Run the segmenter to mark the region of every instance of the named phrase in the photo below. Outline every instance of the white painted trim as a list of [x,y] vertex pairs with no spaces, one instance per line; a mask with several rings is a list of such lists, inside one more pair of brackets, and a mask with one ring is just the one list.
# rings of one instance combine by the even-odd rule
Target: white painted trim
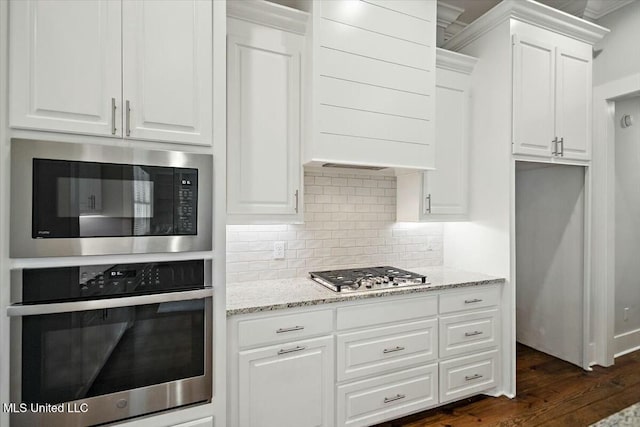
[[454,6],[448,4],[438,0],[437,7],[437,26],[445,29],[446,32],[447,27],[457,20],[460,15],[464,12],[464,9]]
[[306,33],[307,23],[309,19],[309,14],[305,12],[268,1],[262,0],[236,0],[226,2],[227,6],[227,16],[244,20],[274,28],[303,35]]
[[615,351],[614,323],[615,309],[615,178],[614,172],[615,162],[615,100],[640,92],[640,72],[596,87],[593,91],[593,123],[592,184],[592,235],[591,248],[593,263],[591,267],[592,289],[592,296],[594,303],[593,321],[595,350],[594,363],[603,366],[610,366],[614,364]]
[[451,38],[444,46],[447,49],[458,51],[500,24],[508,19],[514,19],[558,33],[592,45],[604,37],[610,30],[532,0],[504,0],[486,13],[467,26],[460,32]]
[[631,331],[621,334],[615,336],[615,353],[614,357],[616,358],[632,352],[640,350],[640,328],[635,330]]
[[606,0],[588,0],[586,7],[584,11],[584,17],[589,19],[596,20],[601,18],[606,15],[615,11],[631,3],[636,0],[620,0],[616,1]]
[[439,48],[436,48],[436,68],[438,68],[466,74],[471,74],[478,60],[478,59],[470,56]]

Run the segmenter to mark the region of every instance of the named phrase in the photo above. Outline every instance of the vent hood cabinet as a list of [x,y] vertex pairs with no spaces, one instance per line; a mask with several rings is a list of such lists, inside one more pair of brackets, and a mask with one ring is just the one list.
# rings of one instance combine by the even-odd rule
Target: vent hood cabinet
[[436,1],[369,0],[313,1],[312,56],[310,67],[312,82],[312,97],[307,103],[311,119],[306,133],[303,157],[305,164],[318,165],[329,163],[415,169],[434,169],[434,117],[436,12]]

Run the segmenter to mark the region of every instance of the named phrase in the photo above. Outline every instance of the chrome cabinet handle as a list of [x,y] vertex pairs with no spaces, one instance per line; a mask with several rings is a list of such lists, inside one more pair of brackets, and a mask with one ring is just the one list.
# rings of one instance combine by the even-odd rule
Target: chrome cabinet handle
[[469,337],[473,336],[480,335],[484,332],[480,331],[474,331],[472,332],[467,332],[465,333],[465,337]]
[[399,351],[405,350],[405,347],[401,346],[396,346],[396,347],[389,349],[384,349],[383,352],[385,354],[391,353]]
[[304,328],[304,326],[293,326],[295,327],[285,328],[280,328],[275,331],[279,334],[282,333],[297,331],[305,329]]
[[126,100],[125,112],[126,114],[126,136],[130,136],[131,131],[130,122],[130,110],[131,112],[130,105],[130,101],[128,100]]
[[112,126],[111,127],[111,131],[112,135],[115,135],[117,130],[116,125],[116,100],[115,98],[111,98],[111,122]]
[[552,141],[554,147],[554,151],[552,151],[552,155],[558,155],[558,137],[556,136]]
[[407,396],[403,394],[397,394],[396,396],[392,397],[385,397],[384,399],[384,403],[388,403],[402,399],[403,399]]
[[431,208],[431,194],[428,194],[425,199],[425,203],[427,207],[426,206],[425,212],[430,214],[432,209]]
[[299,190],[296,190],[294,194],[295,200],[295,213],[299,213]]
[[468,381],[469,381],[481,378],[484,376],[479,374],[475,374],[471,376],[465,376],[465,380]]
[[481,299],[474,298],[476,299],[466,300],[463,302],[466,304],[470,304],[480,302],[484,301]]
[[296,352],[301,351],[306,349],[306,347],[304,346],[295,346],[297,347],[287,349],[283,349],[279,350],[277,354],[280,355]]
[[560,145],[560,151],[559,155],[562,157],[564,157],[564,139],[562,136],[559,141]]

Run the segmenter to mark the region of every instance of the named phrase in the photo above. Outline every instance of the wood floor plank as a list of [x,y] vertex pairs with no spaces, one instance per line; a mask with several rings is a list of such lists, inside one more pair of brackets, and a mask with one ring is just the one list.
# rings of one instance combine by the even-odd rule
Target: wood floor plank
[[531,427],[542,426],[586,426],[623,409],[632,404],[640,401],[640,351],[617,358],[614,366],[608,368],[596,367],[590,372],[522,345],[518,344],[516,352],[517,356],[516,381],[517,395],[514,399],[479,396],[382,424],[376,427],[443,427],[498,426],[502,427],[519,426]]

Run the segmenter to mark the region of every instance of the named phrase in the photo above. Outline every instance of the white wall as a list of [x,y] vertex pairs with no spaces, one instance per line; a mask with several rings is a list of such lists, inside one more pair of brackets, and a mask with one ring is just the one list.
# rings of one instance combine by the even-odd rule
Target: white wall
[[[277,279],[307,276],[310,271],[388,264],[407,269],[429,266],[442,265],[442,223],[396,223],[396,178],[392,176],[356,174],[345,171],[327,170],[306,170],[305,174],[304,215],[305,223],[293,225],[227,225],[227,283],[264,279]],[[273,246],[276,241],[285,241],[285,259],[273,260]]]
[[612,31],[605,38],[595,46],[596,50],[602,49],[601,53],[594,59],[593,68],[593,83],[595,87],[604,83],[616,80],[623,77],[640,72],[640,48],[637,44],[640,40],[640,1],[636,1],[600,19],[596,23]]
[[583,320],[585,199],[584,194],[585,175],[583,167],[523,162],[518,162],[516,169],[516,335],[519,342],[580,366],[583,366]]
[[[616,102],[615,159],[615,279],[615,323],[614,332],[616,336],[636,330],[640,330],[640,150],[640,97]],[[620,118],[626,114],[630,114],[635,120],[634,125],[625,129],[620,126]],[[627,320],[624,320],[624,307],[628,308]]]

